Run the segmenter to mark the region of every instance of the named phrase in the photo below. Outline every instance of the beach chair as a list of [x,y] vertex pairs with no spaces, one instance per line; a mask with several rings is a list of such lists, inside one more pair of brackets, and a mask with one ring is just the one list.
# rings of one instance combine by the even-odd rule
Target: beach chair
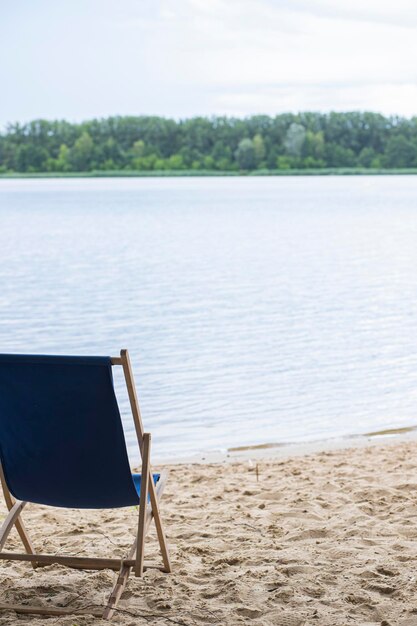
[[[119,357],[87,357],[0,355],[0,477],[6,504],[9,512],[0,530],[0,559],[31,562],[34,568],[56,563],[73,568],[91,570],[111,569],[119,572],[106,606],[78,610],[61,607],[0,604],[0,610],[11,610],[21,613],[57,616],[84,612],[109,620],[113,615],[132,569],[137,577],[142,575],[151,566],[166,572],[171,572],[170,558],[159,509],[159,503],[167,478],[167,473],[151,475],[150,456],[150,434],[144,432],[128,351],[122,350]],[[136,538],[125,558],[98,558],[37,554],[20,516],[27,502],[59,507],[96,509],[139,506]],[[141,475],[131,474],[120,414],[113,384],[112,367],[121,365],[123,370],[142,462]],[[153,518],[163,561],[161,566],[144,563],[144,542]],[[4,545],[13,526],[17,530],[26,553],[3,552]]]

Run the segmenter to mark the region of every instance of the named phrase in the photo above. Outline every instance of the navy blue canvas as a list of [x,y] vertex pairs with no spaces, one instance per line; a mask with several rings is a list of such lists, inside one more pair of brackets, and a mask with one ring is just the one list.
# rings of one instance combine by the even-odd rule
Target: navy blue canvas
[[8,487],[15,498],[36,503],[69,508],[108,508],[138,505],[139,499],[131,474],[119,410],[113,384],[111,361],[109,357],[77,357],[0,355],[0,456]]

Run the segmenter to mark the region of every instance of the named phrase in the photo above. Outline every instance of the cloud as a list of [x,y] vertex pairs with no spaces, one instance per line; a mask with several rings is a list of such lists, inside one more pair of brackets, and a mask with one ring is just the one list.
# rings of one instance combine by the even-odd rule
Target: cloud
[[415,28],[417,24],[417,7],[414,0],[400,0],[393,2],[390,0],[367,0],[367,3],[360,0],[352,0],[349,2],[335,2],[332,0],[291,0],[291,6],[293,9],[312,14],[329,18],[341,18],[348,20],[359,22],[370,22],[375,25],[379,23],[386,23],[404,28]]
[[378,111],[385,114],[390,115],[401,110],[402,114],[409,117],[416,115],[417,85],[413,84],[363,84],[359,83],[345,84],[330,83],[328,84],[319,83],[307,85],[288,84],[276,86],[264,85],[255,90],[230,90],[226,92],[220,89],[214,94],[211,103],[213,109],[220,110],[227,115],[246,116],[248,111],[273,115],[279,112],[324,111],[344,111],[365,110]]
[[114,114],[159,114],[180,117],[198,114],[227,114],[243,115],[262,112],[274,113],[291,110],[369,109],[407,115],[417,114],[417,69],[417,4],[410,0],[385,1],[331,0],[158,0],[73,0],[71,4],[40,0],[36,3],[22,0],[5,11],[0,26],[0,82],[3,93],[0,103],[0,122],[38,117],[63,117],[77,119]]
[[300,5],[294,10],[293,3],[249,2],[225,2],[217,0],[213,4],[195,0],[179,3],[191,13],[190,19],[181,23],[179,29],[164,29],[154,34],[154,43],[167,54],[175,50],[177,71],[173,73],[171,63],[166,63],[162,54],[156,68],[165,81],[196,84],[201,87],[202,79],[207,84],[230,86],[245,85],[254,89],[265,83],[281,84],[290,82],[302,85],[336,82],[352,83],[409,84],[416,81],[417,36],[415,32],[384,21],[369,23],[368,19],[344,19],[339,12],[331,11],[330,3],[313,1],[310,5],[322,7],[318,14],[300,11]]

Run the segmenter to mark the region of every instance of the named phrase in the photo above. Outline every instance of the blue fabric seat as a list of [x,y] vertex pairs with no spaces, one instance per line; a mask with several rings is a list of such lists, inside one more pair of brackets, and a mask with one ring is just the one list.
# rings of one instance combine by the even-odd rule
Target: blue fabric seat
[[[140,496],[141,482],[141,474],[132,474],[132,476],[136,490],[139,496]],[[160,477],[160,473],[154,473],[153,476],[154,484],[156,485]]]
[[131,474],[120,414],[113,384],[111,357],[76,357],[56,356],[0,355],[0,457],[7,485],[13,496],[19,500],[67,508],[110,508],[139,505],[140,476]]

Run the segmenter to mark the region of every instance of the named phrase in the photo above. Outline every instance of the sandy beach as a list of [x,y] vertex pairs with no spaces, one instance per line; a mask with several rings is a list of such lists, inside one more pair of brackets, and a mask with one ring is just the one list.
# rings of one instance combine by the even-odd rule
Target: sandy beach
[[[417,443],[413,441],[321,452],[287,459],[274,458],[215,463],[170,466],[170,477],[161,506],[172,552],[174,570],[171,575],[149,570],[141,580],[131,577],[113,623],[126,625],[141,624],[169,625],[240,624],[287,626],[341,626],[350,625],[417,626]],[[52,553],[103,556],[122,556],[130,545],[137,521],[137,511],[132,509],[102,511],[69,511],[30,505],[24,512],[24,518],[37,550]],[[83,607],[103,605],[116,575],[112,571],[82,572],[55,565],[35,571],[27,564],[2,562],[0,566],[1,602]],[[0,624],[56,624],[69,626],[108,623],[88,615],[59,618],[19,616],[12,612],[0,614]],[[153,530],[148,540],[148,559],[156,561],[158,554]],[[21,550],[17,534],[13,530],[5,549]],[[2,501],[1,516],[6,513]]]

